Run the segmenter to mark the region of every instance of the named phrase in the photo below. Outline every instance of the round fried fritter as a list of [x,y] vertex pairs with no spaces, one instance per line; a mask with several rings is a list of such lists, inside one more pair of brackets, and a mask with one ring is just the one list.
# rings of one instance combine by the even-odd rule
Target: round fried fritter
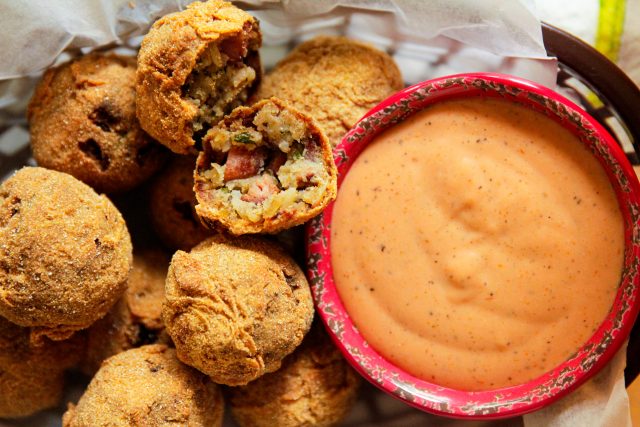
[[143,129],[174,152],[181,154],[192,152],[195,143],[207,130],[231,110],[246,101],[257,85],[261,72],[258,50],[261,44],[261,36],[258,21],[247,13],[227,2],[220,0],[211,0],[204,2],[193,2],[183,11],[167,15],[156,21],[142,42],[138,57],[137,85],[137,114]]
[[44,339],[40,346],[34,346],[30,341],[30,330],[12,323],[5,319],[0,317],[0,418],[11,418],[28,416],[44,409],[56,406],[61,400],[64,381],[64,371],[78,362],[83,350],[84,343],[81,336],[77,335],[68,340],[54,342]]
[[246,236],[233,239],[223,236],[216,236],[206,240],[187,253],[179,251],[173,256],[166,282],[166,300],[163,313],[166,329],[176,346],[179,359],[208,375],[218,384],[243,385],[280,367],[282,359],[293,351],[300,343],[310,327],[314,311],[309,286],[303,273],[291,258],[276,244],[259,238]]
[[33,331],[58,339],[64,339],[74,331],[85,328],[106,314],[125,290],[132,260],[132,246],[126,226],[120,214],[107,197],[96,194],[91,188],[67,174],[37,167],[25,167],[17,172],[0,186],[0,315],[21,326],[40,327]]
[[182,364],[175,356],[175,351],[164,345],[149,345],[121,353],[106,360],[89,385],[77,405],[70,404],[69,408],[63,417],[63,427],[119,426],[166,426],[171,425],[197,427],[221,426],[224,407],[221,393],[218,387],[202,374],[191,368]]
[[237,235],[249,233],[275,233],[303,223],[319,214],[336,197],[337,173],[330,144],[324,134],[309,116],[296,110],[277,98],[273,98],[255,103],[249,107],[239,107],[208,132],[203,141],[203,151],[199,154],[194,175],[197,202],[196,211],[203,223],[212,228],[221,228]]
[[385,53],[368,45],[344,37],[318,36],[298,46],[273,69],[264,79],[256,94],[255,99],[269,98],[274,96],[289,102],[296,108],[314,118],[323,129],[333,147],[339,144],[342,138],[366,112],[393,93],[403,88],[403,82],[399,69],[391,57]]
[[359,383],[359,376],[348,364],[323,330],[321,325],[316,324],[298,349],[284,360],[281,369],[273,373],[267,374],[245,386],[227,388],[232,415],[241,427],[325,427],[337,425],[347,414],[355,402]]
[[108,314],[90,327],[87,332],[87,348],[82,370],[89,375],[95,374],[104,360],[111,356],[135,347],[157,342],[164,328],[162,320],[162,306],[164,299],[165,280],[170,258],[163,252],[156,250],[149,250],[134,253],[133,266],[125,293]]
[[28,112],[33,155],[40,166],[68,173],[99,191],[110,193],[131,189],[147,179],[162,166],[168,151],[153,140],[140,128],[135,113],[135,80],[136,66],[134,58],[111,55],[90,54],[46,71],[30,102]]
[[168,248],[188,251],[213,233],[202,225],[195,211],[196,197],[193,189],[194,185],[193,177],[196,158],[189,156],[179,156],[174,159],[165,170],[155,178],[150,188],[149,210],[153,227],[159,237]]

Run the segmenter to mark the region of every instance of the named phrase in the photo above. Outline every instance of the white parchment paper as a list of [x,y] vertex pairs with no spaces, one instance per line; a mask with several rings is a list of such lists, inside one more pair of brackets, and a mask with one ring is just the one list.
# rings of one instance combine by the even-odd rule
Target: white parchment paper
[[[495,71],[522,76],[553,88],[556,80],[556,62],[546,57],[538,18],[527,0],[248,0],[235,3],[260,18],[264,36],[263,61],[268,70],[298,42],[318,34],[342,34],[369,42],[391,53],[399,65],[408,84],[444,75],[464,72]],[[184,8],[192,0],[32,0],[28,1],[0,1],[0,22],[2,30],[0,41],[0,128],[8,129],[0,137],[0,153],[19,152],[28,142],[24,129],[24,111],[33,87],[43,70],[72,56],[95,48],[124,45],[134,48],[154,20],[161,16]],[[625,353],[621,351],[611,364],[593,380],[555,405],[524,418],[525,427],[552,426],[630,426],[627,396],[622,375],[625,362]],[[353,413],[346,425],[396,425],[406,427],[422,425],[470,426],[488,425],[484,423],[447,420],[414,412],[417,417],[382,422]],[[0,426],[16,426],[59,425],[59,413],[49,412],[32,419],[8,423],[0,420]],[[385,412],[385,404],[396,411],[398,402],[386,397],[377,400],[380,412]],[[499,425],[522,425],[523,419],[516,419]],[[224,425],[232,425],[228,419]]]

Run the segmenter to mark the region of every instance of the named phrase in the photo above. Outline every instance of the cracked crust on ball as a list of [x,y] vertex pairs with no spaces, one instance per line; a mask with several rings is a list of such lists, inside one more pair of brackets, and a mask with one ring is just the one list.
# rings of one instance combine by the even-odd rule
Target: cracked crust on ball
[[330,144],[320,129],[310,117],[292,108],[276,97],[256,103],[250,107],[239,107],[208,132],[203,141],[203,150],[198,157],[194,177],[197,202],[196,211],[203,223],[210,227],[226,230],[237,235],[249,233],[275,233],[303,223],[317,215],[336,197],[337,175]]
[[355,402],[360,381],[358,374],[351,368],[338,349],[333,345],[320,324],[316,323],[299,348],[286,358],[278,371],[265,375],[245,386],[228,388],[227,393],[233,417],[240,427],[326,427],[338,425],[345,417]]
[[149,345],[121,353],[108,359],[99,370],[76,405],[71,404],[63,417],[63,427],[121,426],[168,426],[213,427],[222,425],[223,410],[224,406],[220,389],[206,377],[197,371],[181,363],[175,356],[175,351],[164,345]]
[[289,55],[279,62],[273,70],[265,76],[254,98],[259,99],[277,97],[286,101],[299,110],[313,117],[325,133],[333,147],[337,146],[343,137],[365,113],[390,95],[404,87],[401,73],[392,58],[386,53],[366,44],[343,37],[327,36],[319,36],[297,46]]
[[0,314],[18,325],[33,327],[33,336],[45,335],[55,339],[65,339],[75,331],[85,328],[106,314],[125,291],[132,260],[132,248],[129,234],[123,219],[119,212],[107,197],[96,194],[91,188],[67,174],[36,167],[25,167],[17,172],[0,186]]
[[219,0],[191,3],[185,10],[165,16],[157,21],[143,40],[138,57],[137,84],[137,115],[143,128],[156,139],[176,153],[183,154],[195,152],[194,146],[209,129],[234,108],[244,103],[253,92],[260,79],[261,69],[258,51],[262,41],[258,21],[247,13],[227,2]]
[[196,197],[193,189],[194,185],[193,175],[196,161],[195,157],[189,156],[178,156],[154,180],[150,188],[149,211],[150,209],[151,222],[156,233],[165,246],[173,250],[179,249],[187,251],[214,233],[201,224],[200,220],[195,211]]
[[135,114],[135,79],[136,67],[135,58],[112,55],[90,54],[48,70],[38,85],[29,105],[28,114],[33,156],[40,166],[71,174],[100,192],[114,193],[129,190],[147,179],[161,167],[167,157],[167,150],[155,141],[140,128]]
[[242,385],[279,368],[282,360],[298,346],[310,327],[314,312],[310,289],[303,272],[281,247],[272,242],[255,237],[246,236],[235,238],[217,236],[206,240],[187,253],[179,251],[173,256],[166,282],[166,300],[163,313],[166,328],[175,344],[180,360],[210,376],[215,383],[230,385]]
[[87,375],[94,375],[105,359],[132,348],[163,341],[166,337],[164,333],[164,324],[162,320],[162,305],[164,301],[165,289],[165,281],[169,263],[169,256],[162,251],[149,249],[141,252],[134,252],[133,266],[125,293],[108,314],[93,324],[87,331],[87,346],[86,355],[83,361],[82,370]]

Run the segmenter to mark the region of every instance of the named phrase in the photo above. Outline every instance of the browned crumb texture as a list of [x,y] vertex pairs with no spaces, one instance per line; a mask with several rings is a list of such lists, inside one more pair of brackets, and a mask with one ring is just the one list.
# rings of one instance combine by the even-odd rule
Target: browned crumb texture
[[223,236],[217,236],[206,240],[187,253],[179,251],[173,256],[166,283],[166,299],[163,315],[167,331],[175,343],[180,360],[208,375],[218,384],[242,385],[280,367],[281,360],[298,346],[311,325],[314,311],[309,287],[304,274],[291,258],[275,243],[253,237],[228,238]]
[[203,140],[203,149],[198,158],[195,174],[195,190],[198,203],[195,210],[203,222],[213,228],[225,229],[236,235],[248,233],[275,233],[305,222],[318,214],[336,197],[337,174],[330,146],[323,133],[308,116],[288,106],[275,97],[257,103],[250,107],[239,107],[216,126],[209,131]]
[[359,376],[347,363],[322,329],[321,325],[316,323],[299,348],[284,360],[281,369],[273,373],[267,374],[245,386],[229,388],[228,395],[233,416],[241,427],[325,427],[338,425],[344,418],[355,402],[359,383]]
[[258,23],[252,16],[227,2],[218,0],[188,4],[186,10],[165,16],[157,21],[143,40],[138,57],[137,88],[137,114],[143,128],[151,135],[176,153],[185,154],[193,151],[194,144],[227,113],[235,107],[244,103],[257,85],[261,72],[258,50],[261,44],[261,35]]
[[69,175],[41,168],[25,167],[17,172],[0,186],[0,314],[18,325],[38,327],[40,333],[59,339],[67,337],[75,330],[83,329],[104,315],[124,292],[132,261],[132,247],[126,226],[119,212],[105,196],[99,196],[91,188]]
[[316,120],[327,136],[332,146],[338,145],[342,138],[366,112],[393,93],[403,88],[402,76],[396,64],[389,55],[369,45],[342,37],[319,36],[298,46],[265,77],[255,97],[259,99],[275,96],[288,102],[301,111],[310,115]]
[[170,258],[163,252],[158,250],[147,250],[142,252],[134,253],[133,268],[130,275],[126,292],[106,316],[94,323],[87,331],[87,346],[86,355],[82,365],[82,371],[89,375],[93,375],[99,369],[102,362],[109,357],[132,348],[161,341],[163,337],[162,305],[164,300],[165,280]]
[[187,156],[179,156],[174,159],[165,170],[156,177],[150,188],[150,200],[149,213],[153,227],[157,235],[167,247],[173,250],[178,249],[187,251],[213,233],[202,225],[195,211],[196,197],[193,189],[194,185],[193,175],[195,167],[195,157]]
[[213,427],[222,425],[223,407],[222,395],[218,387],[197,371],[180,363],[175,355],[175,351],[163,345],[150,345],[126,351],[108,359],[99,370],[76,405],[71,404],[63,417],[63,427],[121,426],[176,426]]
[[68,173],[99,191],[110,193],[131,189],[148,178],[161,167],[168,151],[153,140],[140,128],[135,113],[135,59],[112,55],[90,54],[55,68],[49,69],[37,87],[29,105],[28,114],[33,155],[40,166]]
[[40,346],[33,346],[30,341],[30,330],[11,323],[7,320],[0,317],[0,418],[14,418],[28,416],[41,410],[53,407],[59,403],[62,396],[64,371],[77,363],[82,352],[84,343],[81,336],[75,336],[69,340],[53,342],[45,339]]

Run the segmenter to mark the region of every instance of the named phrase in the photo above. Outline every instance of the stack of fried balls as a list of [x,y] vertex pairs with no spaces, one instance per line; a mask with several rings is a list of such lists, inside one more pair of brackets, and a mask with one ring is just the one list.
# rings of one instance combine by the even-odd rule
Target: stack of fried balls
[[[332,150],[363,113],[403,86],[399,70],[388,55],[364,44],[341,37],[317,37],[298,46],[270,72],[264,75],[259,55],[262,39],[259,23],[253,16],[222,0],[192,3],[184,10],[158,19],[143,40],[137,58],[93,52],[46,71],[27,108],[33,155],[38,166],[19,169],[0,185],[0,418],[26,417],[45,409],[68,405],[62,420],[64,426],[221,426],[225,404],[239,426],[330,426],[340,424],[355,401],[359,380],[315,318],[311,290],[304,273],[294,259],[297,255],[278,243],[278,236],[318,215],[336,196],[337,175]],[[65,374],[69,369],[93,378],[78,402],[62,402]]]

